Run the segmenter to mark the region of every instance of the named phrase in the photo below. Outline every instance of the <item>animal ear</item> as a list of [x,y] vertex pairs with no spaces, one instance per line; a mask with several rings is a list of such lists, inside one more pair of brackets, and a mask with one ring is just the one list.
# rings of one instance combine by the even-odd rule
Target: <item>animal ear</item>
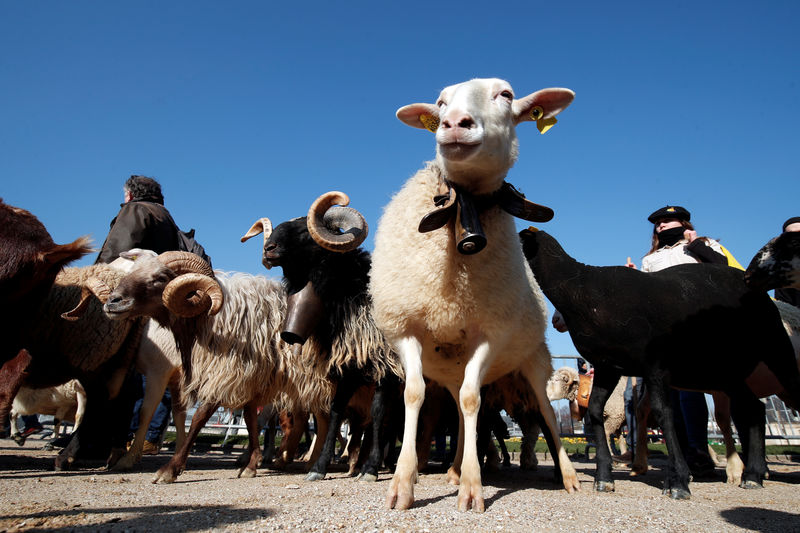
[[428,130],[434,132],[438,129],[439,121],[439,111],[438,107],[432,104],[417,103],[405,106],[397,110],[396,114],[397,118],[406,124],[413,127]]
[[512,106],[515,117],[515,123],[526,121],[536,121],[539,132],[544,133],[552,127],[556,122],[555,116],[568,107],[574,98],[575,93],[569,89],[563,88],[550,88],[541,90],[519,99],[513,101]]

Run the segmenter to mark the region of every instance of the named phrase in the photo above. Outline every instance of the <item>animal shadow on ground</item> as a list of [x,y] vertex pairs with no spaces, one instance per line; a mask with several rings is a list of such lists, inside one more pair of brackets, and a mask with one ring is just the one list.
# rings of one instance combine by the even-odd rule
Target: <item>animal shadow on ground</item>
[[[46,511],[42,512],[0,516],[4,520],[25,520],[28,527],[37,527],[43,530],[64,528],[76,532],[101,530],[113,525],[115,530],[136,531],[152,530],[154,524],[170,524],[170,529],[181,531],[189,531],[201,529],[225,529],[229,526],[275,515],[275,510],[260,508],[247,509],[235,508],[226,505],[178,506],[169,506],[89,508],[83,506],[75,509]],[[104,523],[80,524],[86,521],[86,516],[115,514],[132,513],[134,517],[123,519],[114,516]]]
[[530,489],[564,491],[563,484],[554,480],[555,470],[553,464],[545,465],[539,464],[535,470],[523,470],[516,465],[493,471],[482,471],[482,478],[483,485],[497,488],[497,493],[484,499],[485,509],[488,510],[495,501],[499,501],[502,497],[518,490]]
[[751,507],[737,507],[737,508],[722,510],[719,515],[729,523],[735,526],[751,531],[755,531],[763,533],[781,533],[800,530],[800,515],[789,513],[782,511]]

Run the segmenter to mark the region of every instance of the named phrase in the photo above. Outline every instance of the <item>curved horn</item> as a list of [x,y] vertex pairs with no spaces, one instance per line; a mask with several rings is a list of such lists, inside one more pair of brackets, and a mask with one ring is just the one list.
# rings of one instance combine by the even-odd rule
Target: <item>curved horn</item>
[[363,216],[355,209],[346,207],[349,203],[349,197],[344,193],[337,191],[332,191],[322,195],[314,201],[309,210],[307,217],[307,225],[310,236],[322,247],[331,251],[344,253],[355,249],[365,240],[368,232],[368,226]]
[[165,306],[173,313],[181,317],[190,318],[207,311],[209,316],[217,314],[221,309],[224,302],[224,296],[220,285],[213,277],[195,272],[191,272],[179,276],[167,284],[162,295],[162,300]]
[[110,287],[102,280],[96,277],[88,277],[85,281],[81,291],[81,299],[75,308],[66,312],[60,316],[66,320],[74,321],[82,317],[88,307],[92,295],[96,296],[103,304],[107,301],[110,295],[111,291]]
[[273,229],[271,221],[268,218],[264,217],[257,220],[240,240],[244,242],[253,237],[263,232],[264,234],[264,243],[265,245],[271,234]]
[[214,277],[213,269],[201,258],[193,253],[182,251],[170,251],[159,254],[158,259],[160,262],[175,272],[178,276],[191,272],[203,274],[210,277]]

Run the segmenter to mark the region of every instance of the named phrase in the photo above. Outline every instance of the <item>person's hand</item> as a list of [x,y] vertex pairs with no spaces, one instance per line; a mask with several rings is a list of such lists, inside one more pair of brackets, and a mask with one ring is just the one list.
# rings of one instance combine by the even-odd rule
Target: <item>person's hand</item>
[[627,267],[635,269],[637,268],[635,264],[632,261],[630,255],[628,258],[627,256],[627,261],[625,265]]
[[694,241],[698,236],[696,231],[688,229],[684,231],[684,239],[685,239],[690,243]]

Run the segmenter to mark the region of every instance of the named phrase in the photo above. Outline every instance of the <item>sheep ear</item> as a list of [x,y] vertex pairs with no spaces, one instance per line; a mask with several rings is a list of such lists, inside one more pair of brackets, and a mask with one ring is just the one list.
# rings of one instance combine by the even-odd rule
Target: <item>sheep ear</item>
[[574,98],[575,93],[569,89],[561,88],[550,88],[541,90],[514,101],[512,106],[517,124],[524,121],[536,121],[539,132],[544,133],[552,127],[556,122],[555,116],[568,107]]
[[399,120],[410,126],[421,129],[426,129],[435,133],[438,128],[439,122],[439,108],[432,104],[417,103],[405,106],[397,110],[396,115]]

